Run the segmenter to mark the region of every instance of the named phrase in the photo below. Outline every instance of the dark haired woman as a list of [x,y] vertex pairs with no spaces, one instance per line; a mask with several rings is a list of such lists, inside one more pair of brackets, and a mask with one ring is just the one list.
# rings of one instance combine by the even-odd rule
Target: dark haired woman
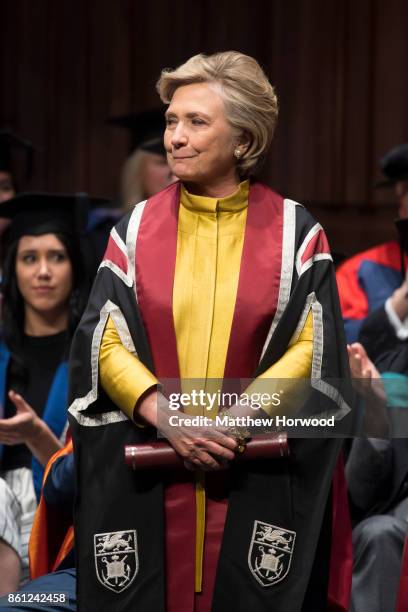
[[13,220],[9,230],[8,247],[3,269],[2,335],[0,345],[0,401],[4,410],[0,424],[0,593],[6,593],[16,589],[21,578],[25,579],[28,567],[27,545],[41,486],[44,466],[53,453],[61,447],[67,423],[66,405],[67,395],[67,361],[71,337],[81,314],[81,297],[85,291],[78,239],[75,232],[72,212],[68,209],[75,204],[72,198],[57,198],[53,196],[35,196],[26,194],[12,200],[0,209],[1,216],[12,216]]

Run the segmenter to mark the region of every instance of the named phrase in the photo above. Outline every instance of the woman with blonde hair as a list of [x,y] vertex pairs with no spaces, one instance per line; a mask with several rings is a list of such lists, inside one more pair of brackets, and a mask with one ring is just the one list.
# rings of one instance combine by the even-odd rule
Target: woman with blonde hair
[[[74,340],[71,365],[72,385],[69,411],[74,440],[78,485],[75,513],[79,605],[81,610],[154,610],[181,611],[269,610],[291,612],[326,610],[331,537],[329,488],[341,441],[327,437],[290,440],[290,457],[236,463],[236,451],[246,433],[238,428],[213,425],[219,406],[200,405],[198,414],[209,416],[210,422],[198,430],[191,426],[194,405],[176,409],[167,396],[171,388],[193,390],[195,382],[206,390],[227,389],[245,379],[247,396],[265,382],[281,396],[280,413],[271,401],[264,404],[258,415],[297,414],[332,415],[339,422],[350,409],[337,383],[348,376],[347,356],[330,253],[323,230],[302,206],[252,179],[264,159],[274,132],[278,111],[276,93],[257,62],[251,57],[232,51],[207,56],[198,54],[177,69],[163,71],[156,88],[167,107],[164,140],[169,165],[179,181],[134,208],[113,230],[86,312]],[[155,440],[159,432],[184,461],[185,469],[134,474],[124,463],[123,445]],[[242,397],[227,412],[233,418],[249,414]],[[296,390],[302,383],[313,391],[302,398]]]
[[137,203],[154,195],[173,182],[174,178],[167,162],[165,155],[158,151],[146,150],[142,147],[136,150],[128,157],[123,166],[121,172],[121,199],[123,211],[127,212]]
[[130,155],[123,164],[120,175],[120,200],[123,211],[128,212],[135,204],[152,196],[166,187],[177,178],[172,173],[166,158],[166,152],[163,144],[164,118],[164,107],[155,108],[117,117],[109,118],[108,123],[126,129],[130,136]]

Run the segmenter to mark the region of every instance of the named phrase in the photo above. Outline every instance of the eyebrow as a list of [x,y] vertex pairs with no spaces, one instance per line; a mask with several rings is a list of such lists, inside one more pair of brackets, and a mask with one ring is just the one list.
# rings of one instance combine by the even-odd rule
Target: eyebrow
[[[42,249],[36,248],[26,248],[19,251],[18,250],[18,255],[27,254],[33,254],[38,252]],[[60,248],[55,248],[51,249],[47,249],[46,252],[48,254],[62,253],[66,254],[66,249]]]
[[[186,113],[186,117],[190,119],[199,116],[201,116],[206,118],[211,121],[211,117],[209,115],[202,111],[193,111]],[[178,116],[176,115],[178,114],[173,111],[167,111],[165,114],[166,118],[170,117],[171,116]]]

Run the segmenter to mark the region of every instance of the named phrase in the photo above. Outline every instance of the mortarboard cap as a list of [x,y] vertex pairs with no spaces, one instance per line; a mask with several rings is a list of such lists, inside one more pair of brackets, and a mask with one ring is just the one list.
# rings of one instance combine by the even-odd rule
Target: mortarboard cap
[[[0,171],[8,172],[14,176],[16,174],[17,170],[16,166],[25,166],[24,172],[23,172],[25,180],[28,181],[31,177],[33,166],[33,162],[34,148],[31,142],[18,136],[11,130],[7,128],[2,128],[0,131]],[[23,158],[21,162],[21,155],[23,155]]]
[[382,171],[386,178],[386,180],[382,180],[376,183],[375,187],[391,187],[399,181],[408,180],[408,144],[402,144],[389,151],[385,156],[380,159],[380,166]]
[[165,127],[165,107],[148,110],[124,116],[114,117],[107,120],[109,124],[114,125],[128,129],[131,135],[130,150],[132,152],[137,149],[166,156],[163,142],[163,138]]
[[0,218],[6,218],[12,220],[8,230],[8,242],[12,242],[24,235],[40,235],[46,233],[82,234],[85,230],[89,208],[108,206],[111,201],[101,198],[91,198],[86,194],[60,194],[35,192],[37,193],[22,193],[0,204]]

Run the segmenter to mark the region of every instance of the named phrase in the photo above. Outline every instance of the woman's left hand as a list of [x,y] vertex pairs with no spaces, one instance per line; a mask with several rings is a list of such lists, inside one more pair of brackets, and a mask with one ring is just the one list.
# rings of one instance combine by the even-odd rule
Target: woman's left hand
[[8,395],[15,406],[16,410],[16,415],[6,419],[0,419],[0,443],[8,445],[25,444],[31,441],[35,434],[37,429],[36,425],[39,418],[35,412],[28,403],[24,400],[22,396],[11,390]]

